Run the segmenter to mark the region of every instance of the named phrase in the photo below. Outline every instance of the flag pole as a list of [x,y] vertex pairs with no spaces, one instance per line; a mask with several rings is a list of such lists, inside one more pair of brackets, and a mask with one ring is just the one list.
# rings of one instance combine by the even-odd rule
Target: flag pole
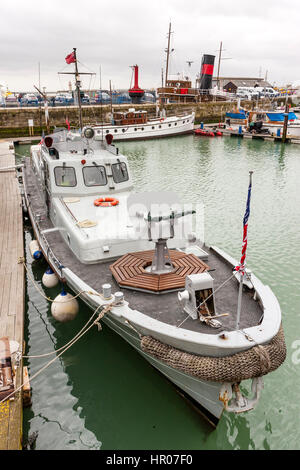
[[236,324],[236,330],[240,329],[239,328],[241,312],[242,299],[243,283],[244,278],[245,274],[245,263],[247,243],[247,232],[248,218],[250,214],[250,202],[252,183],[252,177],[253,171],[249,171],[249,183],[247,203],[246,208],[246,212],[244,218],[244,223],[243,242],[242,255],[240,263],[236,270],[239,270],[240,274],[239,290],[238,297],[237,315]]
[[75,83],[77,92],[77,96],[79,109],[79,122],[80,128],[82,131],[82,110],[81,105],[80,86],[79,74],[78,70],[77,61],[76,48],[73,48],[74,56],[75,60],[74,65],[75,63]]

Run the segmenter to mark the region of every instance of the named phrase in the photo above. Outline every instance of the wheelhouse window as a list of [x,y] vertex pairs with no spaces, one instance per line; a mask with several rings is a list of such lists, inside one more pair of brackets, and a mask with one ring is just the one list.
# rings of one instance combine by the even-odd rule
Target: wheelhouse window
[[112,172],[113,178],[115,183],[120,183],[128,180],[129,179],[128,172],[126,164],[127,163],[121,162],[120,163],[112,164]]
[[72,167],[63,166],[59,166],[54,168],[54,170],[55,182],[57,186],[69,187],[73,187],[77,185],[76,174],[75,169]]
[[87,166],[83,167],[82,172],[83,170],[83,177],[85,185],[89,187],[94,186],[103,186],[107,184],[107,178],[106,171],[104,167],[105,166]]

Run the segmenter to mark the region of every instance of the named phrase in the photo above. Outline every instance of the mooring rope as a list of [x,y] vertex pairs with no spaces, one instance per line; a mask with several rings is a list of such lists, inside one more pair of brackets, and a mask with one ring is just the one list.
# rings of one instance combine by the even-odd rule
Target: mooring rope
[[[111,308],[114,304],[108,304],[105,308],[104,306],[98,316],[91,325],[82,332],[83,329],[70,341],[64,346],[62,351],[54,358],[47,363],[33,375],[30,379],[32,381],[53,363],[63,354],[74,344],[90,330],[94,325],[98,325],[98,330],[99,332],[100,321],[103,317]],[[21,390],[25,384],[24,381],[17,389],[10,393],[10,394],[0,401],[0,405]],[[89,320],[85,326],[89,323],[91,319],[102,306],[98,306]],[[62,349],[62,348],[53,352],[56,353]],[[27,356],[22,356],[25,357]]]

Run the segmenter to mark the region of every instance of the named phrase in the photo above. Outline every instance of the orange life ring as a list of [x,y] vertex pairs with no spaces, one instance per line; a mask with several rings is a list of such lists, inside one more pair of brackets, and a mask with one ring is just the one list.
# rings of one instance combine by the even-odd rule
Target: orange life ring
[[104,207],[108,207],[115,206],[119,204],[119,200],[115,198],[107,197],[105,198],[99,198],[94,201],[94,205],[98,207],[99,206]]

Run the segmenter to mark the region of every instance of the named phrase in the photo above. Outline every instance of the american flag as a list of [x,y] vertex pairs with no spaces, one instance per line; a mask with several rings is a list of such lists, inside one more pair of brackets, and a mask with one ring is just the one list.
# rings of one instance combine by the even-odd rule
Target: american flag
[[240,271],[241,275],[245,275],[245,262],[247,246],[248,221],[250,214],[250,202],[251,198],[252,180],[252,171],[250,171],[250,180],[248,190],[248,194],[246,208],[245,214],[243,220],[243,239],[242,254],[239,265],[235,267],[235,271]]

